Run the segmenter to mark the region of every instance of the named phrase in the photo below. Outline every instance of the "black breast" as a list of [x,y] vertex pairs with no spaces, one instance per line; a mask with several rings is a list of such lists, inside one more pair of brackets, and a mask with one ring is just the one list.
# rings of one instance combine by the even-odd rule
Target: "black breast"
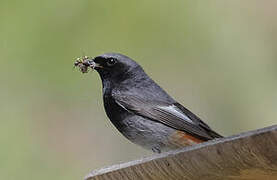
[[124,124],[122,123],[121,123],[124,119],[131,115],[131,113],[126,110],[122,107],[117,104],[111,95],[111,93],[107,93],[107,92],[103,94],[104,107],[107,115],[110,120],[119,131],[121,131],[124,127],[123,128]]

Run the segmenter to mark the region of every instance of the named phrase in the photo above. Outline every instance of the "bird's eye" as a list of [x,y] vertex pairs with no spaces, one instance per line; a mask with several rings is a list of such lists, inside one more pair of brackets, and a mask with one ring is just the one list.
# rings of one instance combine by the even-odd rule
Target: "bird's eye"
[[110,59],[108,59],[107,64],[108,66],[112,66],[116,64],[116,60],[112,58]]

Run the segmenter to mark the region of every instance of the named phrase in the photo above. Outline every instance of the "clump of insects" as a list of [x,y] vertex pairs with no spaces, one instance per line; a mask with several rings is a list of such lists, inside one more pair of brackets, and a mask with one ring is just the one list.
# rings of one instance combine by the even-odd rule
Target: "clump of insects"
[[79,68],[82,73],[86,73],[88,72],[88,68],[92,65],[90,64],[91,58],[87,56],[85,56],[77,58],[75,62],[74,61],[74,66],[76,67],[80,67]]

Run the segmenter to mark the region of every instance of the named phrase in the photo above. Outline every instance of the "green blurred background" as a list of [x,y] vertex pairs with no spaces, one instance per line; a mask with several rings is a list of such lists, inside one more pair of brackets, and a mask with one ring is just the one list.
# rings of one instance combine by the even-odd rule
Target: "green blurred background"
[[83,55],[94,56],[107,52],[119,52],[127,55],[138,61],[153,78],[177,100],[197,114],[216,130],[226,136],[275,124],[277,112],[277,2],[273,0],[263,1],[255,0],[213,1],[179,0],[170,1],[150,0],[131,1],[127,0],[116,1],[98,0],[52,0],[44,1],[28,0],[24,1],[14,0],[0,0],[0,7],[0,98],[0,179],[10,180],[49,179],[65,180],[82,179],[90,170],[151,155],[151,152],[146,151],[126,140],[111,124],[104,113],[101,90],[101,83],[97,73],[81,74],[77,69],[73,69],[74,59]]

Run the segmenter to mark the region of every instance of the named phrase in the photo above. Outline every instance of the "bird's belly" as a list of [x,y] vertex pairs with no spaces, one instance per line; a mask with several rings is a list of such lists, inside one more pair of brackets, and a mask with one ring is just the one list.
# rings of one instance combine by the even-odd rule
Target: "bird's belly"
[[[183,138],[178,139],[179,136],[175,136],[178,134],[176,134],[177,130],[174,129],[157,122],[147,119],[144,118],[140,116],[133,115],[127,117],[123,120],[120,122],[121,126],[120,130],[123,135],[128,139],[134,143],[158,153],[179,148],[183,146],[190,145],[191,145],[187,140]],[[180,142],[177,141],[182,141]]]

